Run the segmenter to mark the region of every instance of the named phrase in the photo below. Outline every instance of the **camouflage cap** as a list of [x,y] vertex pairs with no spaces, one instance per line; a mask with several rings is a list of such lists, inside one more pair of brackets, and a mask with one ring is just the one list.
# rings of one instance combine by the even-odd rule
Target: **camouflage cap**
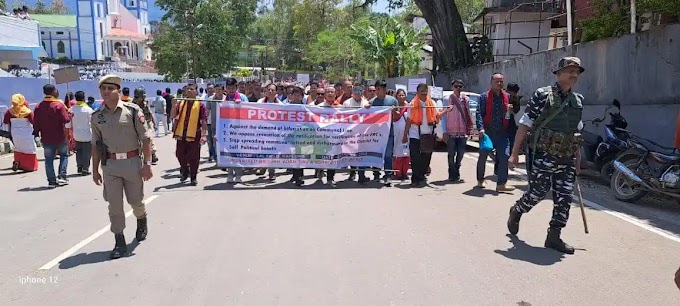
[[145,89],[143,87],[139,87],[134,90],[134,96],[135,98],[142,97],[145,95]]
[[580,73],[582,73],[586,70],[581,66],[581,60],[577,57],[564,57],[559,61],[557,69],[552,72],[556,74],[561,70],[568,67],[574,66],[579,67],[580,71]]

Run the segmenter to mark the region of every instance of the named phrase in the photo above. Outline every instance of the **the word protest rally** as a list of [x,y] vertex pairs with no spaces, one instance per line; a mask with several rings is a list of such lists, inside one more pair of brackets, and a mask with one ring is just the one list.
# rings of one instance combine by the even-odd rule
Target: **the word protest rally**
[[582,305],[587,306],[680,305],[680,77],[680,0],[662,1],[389,0],[50,0],[0,1],[0,235],[0,306],[67,305],[280,305],[302,306],[423,305]]

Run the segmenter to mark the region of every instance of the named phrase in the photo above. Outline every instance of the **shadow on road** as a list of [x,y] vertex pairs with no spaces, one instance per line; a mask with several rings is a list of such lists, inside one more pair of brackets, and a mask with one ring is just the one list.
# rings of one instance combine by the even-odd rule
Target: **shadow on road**
[[41,186],[39,187],[27,187],[19,189],[16,191],[23,192],[27,192],[42,191],[51,190],[56,188],[51,188],[47,186]]
[[[74,255],[70,257],[66,258],[59,262],[59,269],[70,269],[82,265],[99,263],[109,261],[111,260],[109,256],[110,254],[110,249],[105,251],[101,251],[89,253],[82,253]],[[131,257],[135,255],[134,251],[140,243],[135,239],[127,245],[128,251],[124,257]]]
[[560,261],[564,258],[564,254],[554,250],[541,247],[532,246],[521,240],[516,236],[510,234],[506,234],[513,246],[506,250],[494,250],[494,252],[503,256],[509,259],[523,261],[534,264],[544,266],[552,265]]
[[335,189],[379,189],[384,187],[383,185],[376,182],[369,182],[363,185],[360,184],[354,181],[336,181],[336,188],[326,184],[325,181],[321,182],[317,180],[312,183],[306,183],[301,187],[296,186],[291,182],[269,182],[264,178],[258,178],[256,179],[237,184],[225,183],[227,182],[206,186],[205,185],[204,190],[257,190],[280,189],[316,190]]
[[496,189],[481,188],[473,187],[473,188],[467,191],[463,192],[464,195],[478,197],[484,197],[488,195],[497,196],[500,194],[494,190]]

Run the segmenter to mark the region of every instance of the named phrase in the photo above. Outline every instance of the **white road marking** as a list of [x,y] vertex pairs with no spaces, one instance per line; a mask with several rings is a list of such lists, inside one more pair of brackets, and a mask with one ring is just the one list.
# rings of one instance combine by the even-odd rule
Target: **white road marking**
[[[610,215],[643,229],[675,242],[680,243],[680,236],[677,235],[668,231],[663,230],[648,224],[641,220],[627,214],[612,210],[600,204],[584,199],[584,205],[592,208],[599,211]],[[516,168],[515,170],[510,170],[511,174],[512,173],[523,175],[528,175],[525,169]],[[464,156],[470,159],[476,160],[479,158],[467,152]],[[493,165],[493,162],[487,160],[487,164]]]
[[[55,258],[38,269],[40,271],[44,271],[50,269],[66,258],[72,255],[76,252],[105,233],[110,230],[110,223],[101,229],[78,243],[66,251]],[[148,204],[160,196],[158,195],[153,195],[144,200],[144,204]],[[125,215],[125,218],[127,218],[133,214],[133,210],[129,210]]]

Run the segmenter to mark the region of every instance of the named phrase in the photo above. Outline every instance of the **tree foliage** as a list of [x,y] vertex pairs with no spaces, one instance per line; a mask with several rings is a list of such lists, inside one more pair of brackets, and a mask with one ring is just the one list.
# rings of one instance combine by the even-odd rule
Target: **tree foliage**
[[36,3],[35,7],[30,11],[35,14],[51,14],[51,12],[49,8],[47,7],[46,3],[42,0],[38,0]]
[[255,18],[256,0],[156,0],[156,4],[166,12],[159,27],[159,32],[152,37],[151,48],[155,54],[156,66],[160,73],[167,75],[169,79],[176,80],[183,77],[202,78],[219,76],[233,67],[237,59],[238,51],[250,40],[244,35]]
[[363,50],[357,41],[350,37],[345,29],[338,29],[334,30],[325,30],[318,34],[315,40],[308,45],[305,51],[306,56],[309,63],[319,66],[326,74],[331,79],[349,75],[355,75],[365,67],[365,62],[363,59]]
[[63,1],[64,0],[53,0],[50,6],[49,10],[50,14],[54,14],[63,15],[70,13],[68,8]]
[[[591,4],[594,8],[594,16],[583,22],[583,34],[582,41],[590,41],[603,38],[619,36],[630,32],[630,6],[628,1],[618,0],[592,0]],[[636,19],[638,17],[637,30],[641,30],[643,22],[651,22],[655,25],[661,14],[680,17],[680,1],[654,0],[638,0],[636,3]],[[644,15],[649,15],[651,13],[651,20],[642,17]]]
[[420,51],[423,44],[422,33],[415,31],[411,26],[403,24],[395,18],[389,17],[384,17],[375,22],[368,20],[364,20],[352,25],[352,35],[362,47],[367,58],[378,64],[378,70],[381,77],[394,77],[417,73],[420,60]]

